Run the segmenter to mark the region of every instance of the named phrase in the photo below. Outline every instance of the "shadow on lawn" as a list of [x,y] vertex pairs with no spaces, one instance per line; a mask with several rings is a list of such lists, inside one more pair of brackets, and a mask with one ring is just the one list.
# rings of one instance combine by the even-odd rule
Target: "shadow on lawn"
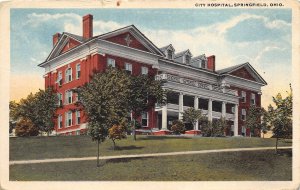
[[191,139],[190,137],[182,136],[141,136],[143,137],[138,137],[138,140],[164,140],[168,139],[166,140],[173,139]]
[[105,159],[105,164],[114,163],[125,163],[130,162],[134,160],[145,160],[149,158],[154,158],[152,157],[134,157],[132,158],[117,158],[106,160]]
[[[131,146],[116,146],[114,150],[116,151],[131,150],[142,149],[145,147],[139,146],[129,145]],[[111,150],[113,150],[113,147],[108,148]]]

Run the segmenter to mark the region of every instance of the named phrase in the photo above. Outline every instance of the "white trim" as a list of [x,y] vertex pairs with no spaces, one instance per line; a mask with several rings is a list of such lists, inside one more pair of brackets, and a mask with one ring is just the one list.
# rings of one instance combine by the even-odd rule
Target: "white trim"
[[[81,76],[81,63],[77,63],[75,67],[76,77],[76,79],[79,79]],[[79,72],[80,73],[78,77],[78,72],[78,70]],[[79,70],[78,69],[78,65],[79,66]]]

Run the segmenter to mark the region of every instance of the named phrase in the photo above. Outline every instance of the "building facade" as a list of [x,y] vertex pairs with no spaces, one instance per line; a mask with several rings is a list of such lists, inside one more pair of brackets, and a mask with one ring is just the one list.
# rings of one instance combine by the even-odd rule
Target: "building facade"
[[[169,130],[173,120],[182,119],[182,112],[190,107],[201,109],[203,114],[207,116],[209,121],[223,117],[228,121],[227,136],[240,135],[249,136],[250,132],[244,127],[248,109],[252,105],[261,107],[261,87],[267,84],[249,63],[242,64],[216,71],[216,57],[203,55],[193,56],[189,49],[178,53],[177,54],[172,44],[159,48],[155,45],[133,25],[93,37],[93,15],[85,15],[83,19],[83,35],[79,36],[65,32],[53,34],[53,48],[46,60],[38,66],[45,68],[45,87],[52,87],[57,93],[59,99],[55,129],[56,134],[71,135],[77,135],[86,130],[87,124],[87,116],[77,107],[78,95],[72,91],[91,80],[94,73],[99,72],[104,72],[108,66],[126,70],[134,76],[144,74],[153,77],[157,80],[164,80],[163,87],[171,92],[167,97],[168,103],[162,106],[158,105],[143,113],[140,119],[143,128],[157,130],[163,132]],[[196,131],[202,127],[197,124]]]

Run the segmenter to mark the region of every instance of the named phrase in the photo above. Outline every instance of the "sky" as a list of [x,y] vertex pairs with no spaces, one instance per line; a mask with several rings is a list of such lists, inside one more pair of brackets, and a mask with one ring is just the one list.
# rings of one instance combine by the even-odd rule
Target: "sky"
[[291,58],[291,9],[286,9],[11,9],[11,59],[10,100],[18,100],[25,97],[31,92],[35,92],[45,87],[43,77],[44,69],[36,66],[46,59],[52,48],[52,34],[66,32],[82,35],[82,16],[89,14],[94,15],[94,35],[98,35],[129,25],[133,24],[143,33],[159,48],[172,43],[175,49],[175,53],[187,49],[195,56],[203,54],[216,56],[216,70],[243,63],[249,62],[267,82],[268,86],[262,87],[262,106],[267,107],[272,101],[272,97],[279,93],[285,96],[291,82],[292,65]]

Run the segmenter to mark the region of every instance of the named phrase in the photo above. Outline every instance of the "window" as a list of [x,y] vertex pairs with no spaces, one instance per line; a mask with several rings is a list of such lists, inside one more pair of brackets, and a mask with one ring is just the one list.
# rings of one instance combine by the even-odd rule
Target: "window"
[[57,104],[58,106],[62,106],[63,105],[62,98],[62,94],[61,93],[57,93],[58,100]]
[[76,79],[79,79],[81,74],[81,68],[80,64],[77,64],[76,67]]
[[246,129],[243,125],[242,128],[242,136],[246,136]]
[[77,130],[76,133],[76,135],[80,135],[80,130]]
[[62,73],[60,70],[57,76],[57,80],[56,83],[58,83],[60,87],[62,84]]
[[76,124],[80,124],[80,111],[78,109],[76,112]]
[[241,99],[244,104],[246,101],[246,93],[247,92],[243,91],[241,93]]
[[241,118],[244,122],[246,119],[246,110],[244,109],[240,110],[242,111]]
[[201,60],[201,68],[206,68],[206,61],[205,60]]
[[79,97],[78,93],[75,93],[75,102],[79,101]]
[[233,105],[231,108],[231,113],[235,113],[235,107]]
[[147,75],[148,73],[148,68],[146,67],[141,67],[141,71],[142,75]]
[[189,55],[185,55],[185,64],[190,64],[190,61],[191,57]]
[[108,68],[110,65],[111,67],[115,67],[115,60],[114,59],[108,58],[107,60],[107,64]]
[[143,112],[142,115],[142,127],[147,127],[148,125],[148,113],[147,112]]
[[59,129],[62,128],[62,115],[59,115],[58,118],[58,123],[57,124]]
[[71,104],[73,102],[72,99],[72,92],[73,91],[69,90],[65,92],[65,103],[67,104]]
[[66,112],[65,122],[65,126],[68,127],[72,125],[72,113],[73,112],[70,111]]
[[168,51],[167,49],[167,58],[169,59],[173,59],[173,51],[169,49]]
[[70,68],[68,68],[65,73],[66,76],[65,81],[67,83],[72,81],[72,69]]
[[125,69],[128,73],[132,74],[132,64],[128,63],[125,63]]
[[255,99],[255,94],[253,93],[251,93],[251,105],[255,105],[256,104]]

